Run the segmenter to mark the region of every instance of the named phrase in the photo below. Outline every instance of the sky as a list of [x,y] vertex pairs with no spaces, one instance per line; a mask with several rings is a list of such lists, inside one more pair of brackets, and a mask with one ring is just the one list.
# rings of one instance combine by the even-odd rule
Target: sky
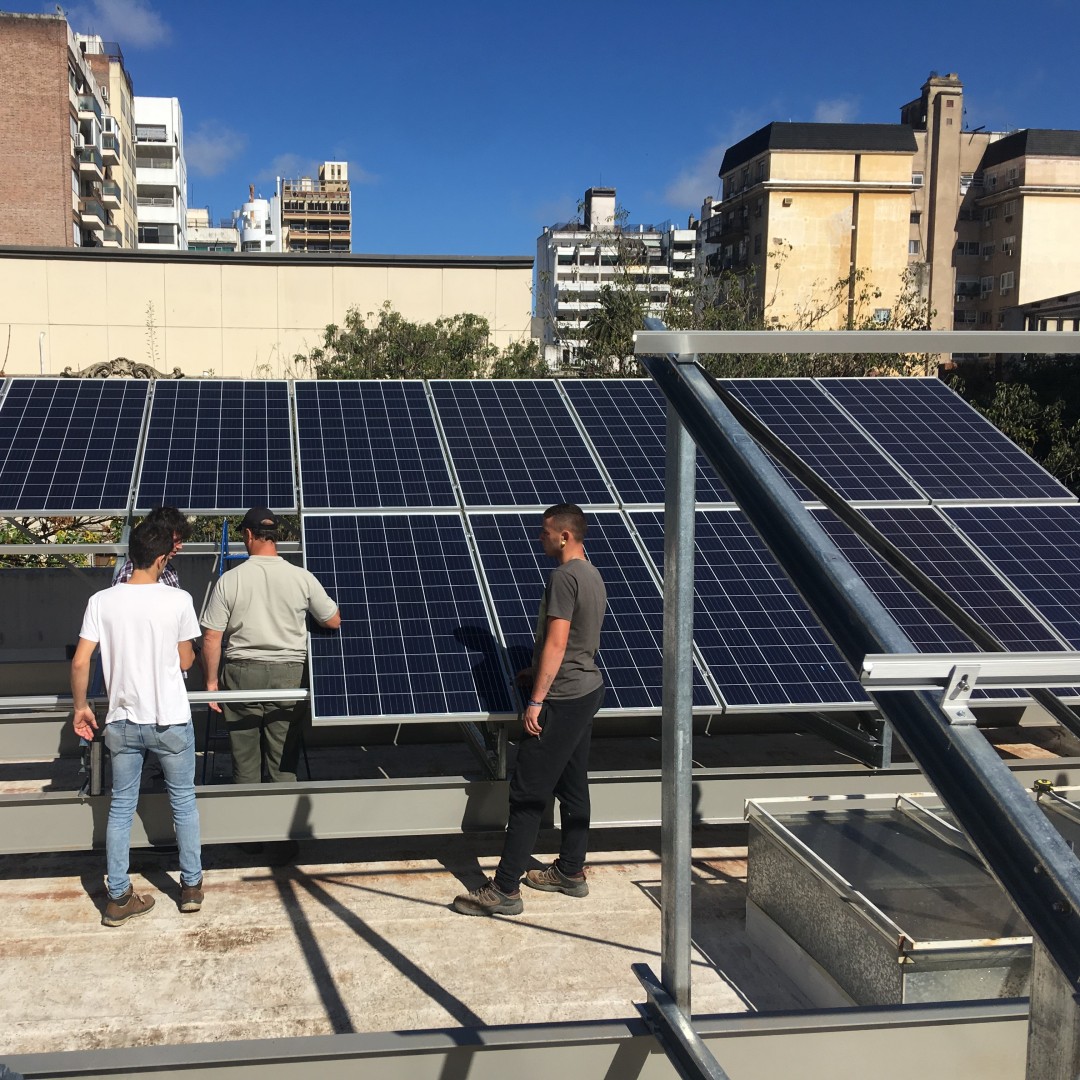
[[[630,222],[685,224],[707,195],[718,196],[717,171],[725,149],[770,121],[896,123],[901,105],[917,97],[930,71],[958,73],[965,86],[966,126],[1004,131],[1024,127],[1080,129],[1080,80],[1076,78],[1080,7],[1074,0],[984,0],[976,5],[919,0],[893,5],[862,0],[742,2],[731,0],[488,0],[315,3],[221,0],[80,0],[62,6],[73,29],[119,42],[137,95],[179,98],[183,115],[191,208],[209,206],[213,220],[227,217],[247,199],[248,184],[269,198],[276,177],[314,176],[324,160],[347,160],[353,195],[353,251],[379,254],[534,255],[542,227],[573,219],[588,186],[613,186]],[[2,10],[55,13],[56,3],[0,1]]]

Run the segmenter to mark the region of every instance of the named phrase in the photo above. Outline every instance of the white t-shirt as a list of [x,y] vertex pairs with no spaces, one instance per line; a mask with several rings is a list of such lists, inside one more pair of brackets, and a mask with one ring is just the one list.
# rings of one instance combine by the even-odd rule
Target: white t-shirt
[[189,723],[191,715],[179,659],[178,643],[198,638],[201,632],[190,595],[185,591],[160,584],[122,584],[107,589],[90,596],[79,637],[100,643],[102,669],[110,700],[106,723],[124,719],[137,723],[164,726]]

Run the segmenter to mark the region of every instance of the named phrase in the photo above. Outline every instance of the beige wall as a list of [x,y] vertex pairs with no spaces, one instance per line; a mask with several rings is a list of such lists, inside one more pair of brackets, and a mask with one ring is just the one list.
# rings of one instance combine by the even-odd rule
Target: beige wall
[[293,356],[320,345],[326,324],[342,322],[349,307],[376,312],[386,300],[409,320],[425,321],[468,312],[488,318],[494,344],[500,348],[528,336],[530,330],[532,262],[529,258],[374,260],[362,256],[339,260],[232,256],[221,260],[185,254],[150,258],[141,253],[105,255],[97,251],[62,257],[57,252],[0,253],[0,344],[11,330],[7,374],[36,374],[39,369],[39,333],[45,331],[45,374],[53,374],[122,356],[169,371],[176,366],[189,376],[209,372],[224,377],[289,376]]
[[1063,237],[1080,238],[1080,200],[1074,196],[1028,195],[1022,201],[1022,227],[1015,230],[1019,238],[1018,262],[999,260],[998,273],[1002,269],[1016,269],[1016,292],[1007,300],[1010,305],[1025,304],[1080,289],[1080,246],[1076,243],[1061,243]]

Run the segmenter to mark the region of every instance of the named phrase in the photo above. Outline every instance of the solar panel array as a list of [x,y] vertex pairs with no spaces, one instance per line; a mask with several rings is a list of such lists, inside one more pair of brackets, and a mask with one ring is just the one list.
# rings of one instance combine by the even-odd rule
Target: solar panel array
[[0,409],[0,513],[34,515],[125,514],[130,501],[149,383],[143,380],[14,379],[9,380]]
[[257,504],[282,513],[296,510],[288,383],[281,381],[228,380],[158,380],[155,385],[134,510],[144,512],[161,505],[180,506],[190,513],[240,513]]
[[[312,635],[311,667],[315,718],[329,723],[361,718],[409,720],[429,715],[475,718],[517,711],[512,671],[528,661],[539,600],[550,568],[534,541],[542,507],[566,500],[585,505],[593,522],[586,549],[606,580],[610,601],[599,657],[609,688],[605,712],[657,712],[661,705],[665,400],[646,380],[300,381],[294,384],[296,459],[288,382],[9,379],[0,398],[0,514],[124,513],[167,502],[194,512],[235,512],[255,504],[302,512],[305,559],[342,605],[343,631]],[[1080,508],[1070,493],[937,379],[728,380],[723,384],[828,483],[1014,650],[1080,648]],[[698,456],[694,703],[697,710],[865,709],[868,699],[708,465]],[[816,510],[826,528],[920,650],[969,651],[972,643],[832,515]]]

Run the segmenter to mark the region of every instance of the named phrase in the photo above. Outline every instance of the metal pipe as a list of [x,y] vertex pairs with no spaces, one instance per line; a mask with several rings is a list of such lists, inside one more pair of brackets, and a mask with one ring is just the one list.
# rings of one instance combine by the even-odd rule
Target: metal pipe
[[[940,694],[908,691],[875,693],[877,704],[1039,938],[1074,989],[1080,984],[1080,863],[1009,772],[977,728],[952,725],[940,706]],[[676,408],[684,424],[807,603],[856,672],[867,652],[913,652],[910,641],[782,478],[752,438],[740,427],[697,366],[673,363],[668,357],[648,356],[640,360]],[[859,347],[850,334],[843,350]],[[786,334],[775,346],[789,348]]]
[[673,406],[668,405],[665,484],[662,722],[661,843],[661,914],[662,926],[661,981],[679,1008],[689,1017],[691,1006],[691,894],[693,634],[696,447]]

